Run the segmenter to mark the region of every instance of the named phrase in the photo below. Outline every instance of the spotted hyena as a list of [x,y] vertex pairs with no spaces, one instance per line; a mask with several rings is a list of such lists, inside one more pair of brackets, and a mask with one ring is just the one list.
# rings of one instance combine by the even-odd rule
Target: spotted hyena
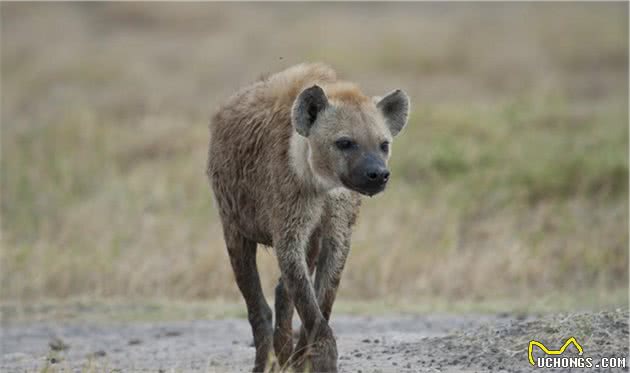
[[[263,371],[273,349],[281,366],[290,361],[299,369],[307,362],[314,371],[337,371],[337,349],[329,321],[341,275],[350,247],[351,229],[355,222],[362,195],[372,196],[384,190],[390,176],[387,164],[391,151],[392,138],[400,132],[407,122],[410,101],[404,91],[396,90],[382,97],[366,97],[355,84],[337,80],[335,72],[325,64],[300,64],[263,79],[239,91],[223,104],[212,119],[207,173],[211,181],[223,227],[224,237],[237,284],[245,300],[256,348],[255,371]],[[275,326],[272,326],[272,312],[263,294],[256,263],[257,244],[274,247],[281,273],[281,277],[275,291]],[[291,324],[294,306],[302,322],[302,328],[297,345],[293,347]]]

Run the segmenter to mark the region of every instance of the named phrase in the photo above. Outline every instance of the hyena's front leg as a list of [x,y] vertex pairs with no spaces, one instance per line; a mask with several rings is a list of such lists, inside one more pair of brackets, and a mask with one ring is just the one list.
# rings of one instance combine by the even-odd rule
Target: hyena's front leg
[[[315,283],[315,287],[321,312],[326,321],[329,321],[341,277],[350,248],[350,242],[353,226],[356,220],[356,216],[360,202],[359,198],[350,194],[342,194],[333,196],[327,201],[320,231],[321,237],[321,249],[318,259]],[[296,355],[309,343],[306,333],[302,330],[296,348]],[[340,209],[339,206],[346,206]]]
[[[350,250],[351,243],[352,227],[356,221],[358,210],[361,202],[357,195],[346,193],[334,196],[329,200],[326,206],[326,217],[323,221],[322,228],[322,245],[321,252],[317,267],[317,272],[315,280],[315,286],[321,311],[326,320],[329,321],[344,267]],[[340,209],[336,206],[347,206]]]
[[[279,363],[281,367],[285,367],[293,353],[293,344],[292,321],[294,310],[294,306],[288,290],[281,277],[275,291],[275,318],[274,341],[274,349]],[[309,271],[309,275],[312,277],[318,257],[320,252],[321,236],[318,228],[311,236],[308,247],[307,256],[307,264]]]
[[312,371],[319,372],[337,372],[337,347],[332,331],[320,310],[314,288],[309,275],[306,260],[304,240],[300,240],[299,235],[286,235],[280,241],[276,248],[279,265],[282,275],[282,280],[289,292],[290,296],[299,315],[308,341],[307,346],[309,350],[307,354],[312,365]]
[[315,286],[321,311],[326,320],[329,321],[336,295],[348,254],[350,250],[350,236],[349,234],[341,239],[336,239],[328,238],[324,240],[322,251],[315,281]]
[[[349,235],[337,238],[332,237],[325,237],[322,241],[321,252],[318,261],[317,270],[315,278],[315,287],[321,312],[327,322],[329,321],[341,277],[350,247],[350,236]],[[308,338],[303,328],[300,333],[300,337],[295,349],[297,355],[304,350],[308,343]]]

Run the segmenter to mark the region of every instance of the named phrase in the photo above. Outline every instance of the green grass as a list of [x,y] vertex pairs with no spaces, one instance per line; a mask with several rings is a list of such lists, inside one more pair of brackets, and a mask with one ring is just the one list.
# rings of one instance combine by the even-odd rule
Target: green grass
[[[340,299],[373,303],[383,299],[412,304],[432,301],[457,308],[453,302],[522,304],[561,294],[574,300],[573,305],[606,305],[607,294],[627,301],[628,271],[628,158],[627,65],[626,4],[506,4],[500,14],[489,12],[485,5],[463,5],[435,13],[431,4],[395,4],[385,10],[376,4],[364,14],[350,5],[316,5],[321,12],[303,12],[302,5],[190,4],[156,6],[142,11],[124,4],[108,4],[98,9],[65,4],[43,5],[2,4],[2,94],[1,183],[2,245],[1,298],[20,301],[75,297],[201,299],[239,299],[223,244],[221,229],[204,172],[207,143],[207,124],[214,107],[234,90],[259,75],[306,59],[327,61],[375,96],[400,86],[411,94],[413,111],[409,125],[393,145],[392,181],[385,194],[365,201],[353,239],[353,248],[342,283]],[[259,258],[266,293],[271,296],[278,274],[272,252],[262,251]],[[235,21],[256,15],[257,22],[217,22],[210,27],[203,16],[218,12]],[[395,25],[367,38],[363,30],[366,21]],[[327,27],[317,34],[307,33],[321,24],[324,16]],[[272,34],[295,27],[295,32],[281,34],[279,43]],[[283,13],[303,16],[298,25]]]

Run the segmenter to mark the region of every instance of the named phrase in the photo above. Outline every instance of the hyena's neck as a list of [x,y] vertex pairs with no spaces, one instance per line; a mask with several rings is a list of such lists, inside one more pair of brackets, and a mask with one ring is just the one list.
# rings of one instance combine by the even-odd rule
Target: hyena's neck
[[312,166],[311,155],[311,150],[308,139],[295,132],[292,135],[290,142],[289,156],[290,166],[295,174],[303,185],[309,189],[317,193],[325,193],[338,186],[334,182],[317,174]]

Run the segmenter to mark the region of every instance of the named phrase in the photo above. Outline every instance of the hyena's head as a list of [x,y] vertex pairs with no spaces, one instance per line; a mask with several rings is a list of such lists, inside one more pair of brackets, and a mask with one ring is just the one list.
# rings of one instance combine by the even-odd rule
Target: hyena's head
[[299,136],[293,136],[292,147],[298,147],[295,142],[299,141],[306,155],[303,164],[297,167],[309,167],[319,184],[330,188],[342,186],[365,195],[371,196],[383,191],[390,177],[390,173],[387,165],[391,152],[391,140],[401,131],[407,122],[409,109],[409,98],[402,90],[396,90],[383,97],[367,98],[355,86],[345,83],[335,83],[325,87],[327,91],[316,85],[302,91],[295,100],[292,110],[292,122]]

